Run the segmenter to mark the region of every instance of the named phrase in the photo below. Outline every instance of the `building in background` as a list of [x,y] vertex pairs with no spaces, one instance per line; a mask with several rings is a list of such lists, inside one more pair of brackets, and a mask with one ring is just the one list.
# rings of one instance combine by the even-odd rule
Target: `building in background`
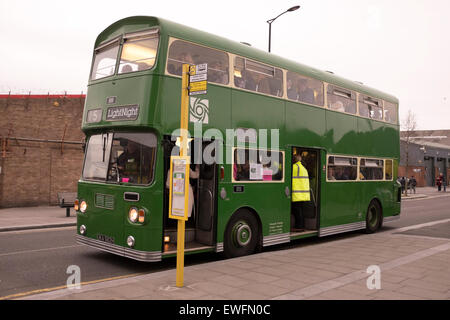
[[[409,145],[407,148],[406,133],[401,131],[401,141],[400,146],[401,152],[401,156],[398,175],[408,177],[414,175],[419,186],[436,186],[436,179],[440,173],[444,173],[448,185],[450,174],[450,130],[418,130],[411,132]],[[407,154],[406,150],[408,150],[408,172],[406,172],[406,162]]]
[[77,185],[81,172],[84,153],[83,152],[84,135],[81,129],[81,121],[84,103],[86,95],[33,95],[0,95],[0,207],[7,207],[49,205],[57,204],[57,192],[77,192]]

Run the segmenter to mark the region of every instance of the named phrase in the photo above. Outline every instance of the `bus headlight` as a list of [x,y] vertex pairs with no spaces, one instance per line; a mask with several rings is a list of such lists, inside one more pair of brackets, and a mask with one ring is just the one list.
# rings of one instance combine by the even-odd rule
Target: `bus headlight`
[[80,207],[80,211],[83,213],[85,213],[87,209],[87,202],[83,200],[82,202],[81,200]]
[[127,245],[130,247],[134,247],[135,243],[135,240],[133,236],[128,236],[127,239]]
[[85,225],[81,225],[79,230],[81,235],[85,235],[86,231],[86,226]]
[[79,211],[80,210],[79,201],[77,198],[74,202],[74,209],[75,211]]
[[129,220],[133,223],[136,223],[138,221],[139,215],[137,208],[133,207],[131,209],[130,207],[128,218],[129,216]]

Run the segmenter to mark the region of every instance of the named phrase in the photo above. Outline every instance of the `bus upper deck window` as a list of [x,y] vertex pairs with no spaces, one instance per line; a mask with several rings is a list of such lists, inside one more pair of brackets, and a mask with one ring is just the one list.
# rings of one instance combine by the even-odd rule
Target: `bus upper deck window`
[[361,95],[360,94],[359,105],[359,113],[361,116],[377,120],[382,120],[383,118],[383,110],[381,105],[381,101],[377,99]]
[[280,97],[283,95],[283,72],[279,69],[272,66],[240,57],[236,57],[234,65],[234,83],[236,87]]
[[328,107],[332,110],[334,110],[354,114],[356,114],[356,96],[355,92],[333,86],[334,85],[329,85],[327,94],[328,98]]
[[169,74],[181,76],[182,64],[188,64],[193,65],[207,63],[208,67],[207,76],[208,82],[222,84],[228,84],[229,80],[229,63],[228,54],[222,51],[206,47],[181,40],[175,40],[170,44],[169,49],[167,63],[167,71]]
[[397,105],[386,101],[384,103],[384,109],[385,121],[395,124],[397,124]]
[[119,48],[119,44],[118,40],[114,40],[113,42],[107,43],[98,47],[95,51],[95,55],[94,60],[91,77],[91,80],[94,80],[110,76],[114,74],[117,58]]
[[155,64],[158,45],[159,39],[157,34],[145,35],[147,36],[134,37],[126,38],[123,45],[118,72],[120,74],[139,71],[147,70],[152,68]]
[[324,95],[323,82],[318,80],[302,76],[294,72],[288,71],[287,74],[287,95],[289,100],[299,101],[310,104],[319,106],[323,106],[324,102]]

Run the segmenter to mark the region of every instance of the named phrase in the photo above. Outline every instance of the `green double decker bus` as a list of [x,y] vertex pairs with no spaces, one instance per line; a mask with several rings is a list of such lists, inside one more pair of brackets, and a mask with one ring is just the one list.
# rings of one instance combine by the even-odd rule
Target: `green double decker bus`
[[[186,254],[202,252],[223,252],[228,258],[249,254],[265,247],[313,236],[320,237],[355,230],[374,232],[385,223],[400,218],[400,189],[396,180],[400,154],[397,98],[354,81],[343,79],[330,72],[318,70],[254,48],[156,17],[137,16],[123,19],[106,28],[96,39],[82,124],[86,139],[85,156],[81,179],[78,184],[77,215],[77,242],[109,252],[141,261],[156,261],[176,255],[176,220],[168,219],[169,193],[167,176],[170,166],[170,155],[178,155],[182,64],[207,64],[207,93],[189,96],[189,150],[193,175],[191,181],[193,204],[186,226]],[[309,176],[311,200],[303,208],[305,230],[293,229],[295,219],[291,212],[293,157],[299,153]]]

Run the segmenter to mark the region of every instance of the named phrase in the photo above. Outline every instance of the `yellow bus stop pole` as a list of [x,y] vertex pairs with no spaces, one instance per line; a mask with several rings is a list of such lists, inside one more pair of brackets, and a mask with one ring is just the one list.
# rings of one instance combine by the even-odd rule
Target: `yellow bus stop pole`
[[[180,124],[181,135],[180,156],[184,156],[187,155],[187,141],[188,119],[188,100],[189,102],[188,90],[189,64],[183,64],[182,69],[181,101],[181,105]],[[185,219],[178,219],[177,244],[177,260],[176,283],[176,287],[183,287],[184,277],[184,258],[185,236]],[[186,207],[185,210],[189,210]]]

